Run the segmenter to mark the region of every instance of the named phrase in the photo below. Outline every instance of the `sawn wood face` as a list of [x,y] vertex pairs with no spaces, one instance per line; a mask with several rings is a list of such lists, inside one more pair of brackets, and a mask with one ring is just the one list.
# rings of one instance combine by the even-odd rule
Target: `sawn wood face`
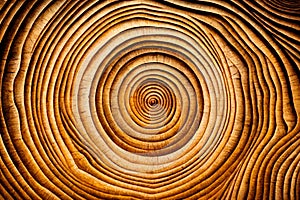
[[28,0],[8,1],[0,0],[0,98],[0,152],[1,156],[0,165],[1,172],[0,199],[294,199],[300,199],[300,23],[300,3],[296,1],[181,1],[177,0],[157,1],[124,1]]

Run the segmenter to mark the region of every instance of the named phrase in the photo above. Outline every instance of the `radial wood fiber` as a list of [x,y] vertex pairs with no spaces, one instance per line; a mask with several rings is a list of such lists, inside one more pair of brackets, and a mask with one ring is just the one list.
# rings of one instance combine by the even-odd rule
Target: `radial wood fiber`
[[300,199],[300,5],[297,1],[221,1],[217,0],[201,1],[136,1],[26,0],[6,1],[0,0],[0,88],[1,174],[0,199],[295,199]]

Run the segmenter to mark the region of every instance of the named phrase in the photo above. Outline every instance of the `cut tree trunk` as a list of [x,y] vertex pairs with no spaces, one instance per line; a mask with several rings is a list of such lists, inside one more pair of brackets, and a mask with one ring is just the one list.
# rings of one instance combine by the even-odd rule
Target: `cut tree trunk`
[[8,1],[0,0],[0,88],[1,174],[0,199],[295,199],[300,199],[300,5],[299,1],[182,1],[178,0],[156,1],[120,1],[32,0]]

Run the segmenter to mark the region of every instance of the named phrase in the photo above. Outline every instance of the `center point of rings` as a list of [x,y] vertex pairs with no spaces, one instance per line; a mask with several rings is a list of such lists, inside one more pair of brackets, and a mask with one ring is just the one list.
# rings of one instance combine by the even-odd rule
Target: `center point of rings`
[[158,100],[156,99],[151,99],[149,103],[150,103],[151,106],[154,106],[158,104]]
[[176,109],[176,98],[174,93],[171,87],[167,82],[169,80],[163,80],[155,78],[146,78],[134,87],[130,102],[131,117],[135,123],[139,126],[143,128],[142,134],[148,134],[148,132],[153,132],[157,129],[157,133],[161,133],[164,126],[172,121],[173,116]]

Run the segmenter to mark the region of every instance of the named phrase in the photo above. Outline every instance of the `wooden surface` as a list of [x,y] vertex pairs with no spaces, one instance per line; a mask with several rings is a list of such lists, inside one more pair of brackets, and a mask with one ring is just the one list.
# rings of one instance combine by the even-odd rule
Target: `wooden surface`
[[1,172],[0,199],[300,199],[300,22],[300,3],[296,1],[163,1],[58,1],[42,0],[0,1],[0,56],[0,83],[1,155],[0,166]]

